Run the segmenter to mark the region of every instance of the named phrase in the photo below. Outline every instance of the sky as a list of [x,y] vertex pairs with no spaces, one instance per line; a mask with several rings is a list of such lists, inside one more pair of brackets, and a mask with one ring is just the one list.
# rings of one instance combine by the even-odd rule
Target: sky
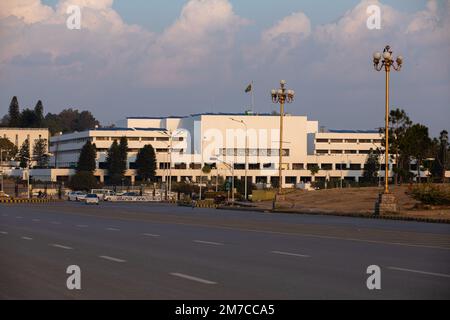
[[[404,56],[404,65],[400,72],[391,72],[391,107],[403,108],[413,120],[429,126],[432,135],[437,136],[442,129],[450,130],[450,0],[303,0],[114,0],[1,0],[0,5],[0,114],[6,114],[12,95],[18,97],[21,108],[33,107],[40,98],[47,112],[57,112],[69,107],[90,110],[105,126],[128,116],[153,116],[184,115],[203,112],[241,112],[251,107],[251,97],[243,91],[253,80],[255,113],[271,112],[279,107],[271,102],[269,91],[283,78],[296,93],[294,102],[286,106],[286,112],[318,120],[320,125],[332,129],[375,129],[384,124],[384,74],[373,69],[372,54],[390,44],[395,54]],[[78,5],[81,11],[81,29],[68,30],[66,8],[71,5]],[[381,29],[370,30],[366,24],[369,15],[366,10],[372,4],[381,8]]]

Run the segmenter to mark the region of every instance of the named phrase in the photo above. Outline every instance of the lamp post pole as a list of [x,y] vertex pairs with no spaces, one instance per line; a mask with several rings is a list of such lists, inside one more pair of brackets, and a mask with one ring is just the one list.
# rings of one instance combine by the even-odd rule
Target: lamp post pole
[[248,180],[247,176],[248,164],[248,151],[249,153],[248,146],[248,129],[247,125],[243,120],[239,120],[232,118],[230,118],[231,120],[242,124],[245,128],[245,173],[244,190],[245,188],[244,194],[245,192],[245,200],[249,199],[248,198]]
[[389,86],[390,74],[391,66],[395,71],[400,71],[403,61],[403,56],[397,56],[395,63],[393,58],[392,51],[388,44],[384,49],[382,54],[379,52],[374,52],[373,57],[374,69],[377,71],[381,71],[384,66],[385,74],[385,183],[384,192],[385,194],[389,193],[389,187],[388,183],[389,175]]
[[284,104],[293,102],[295,93],[294,90],[287,89],[285,88],[286,84],[286,80],[280,80],[280,88],[277,90],[272,88],[271,92],[272,102],[280,104],[280,117],[279,150],[279,169],[278,167],[279,172],[278,193],[280,196],[282,193],[282,187],[283,183],[282,179],[283,151],[283,126],[284,108]]

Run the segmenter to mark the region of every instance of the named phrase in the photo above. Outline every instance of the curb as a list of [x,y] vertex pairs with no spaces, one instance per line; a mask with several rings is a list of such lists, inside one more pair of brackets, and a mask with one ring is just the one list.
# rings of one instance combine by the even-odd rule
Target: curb
[[372,219],[394,220],[403,221],[410,221],[432,223],[439,223],[450,224],[450,219],[438,219],[419,217],[412,217],[397,215],[380,215],[359,213],[345,212],[340,212],[314,211],[302,211],[292,210],[274,209],[250,208],[234,207],[218,206],[217,209],[227,210],[244,211],[249,211],[269,213],[276,213],[297,214],[314,215],[337,216],[350,217]]
[[56,199],[0,199],[0,203],[12,204],[21,203],[42,203],[59,202],[64,200]]

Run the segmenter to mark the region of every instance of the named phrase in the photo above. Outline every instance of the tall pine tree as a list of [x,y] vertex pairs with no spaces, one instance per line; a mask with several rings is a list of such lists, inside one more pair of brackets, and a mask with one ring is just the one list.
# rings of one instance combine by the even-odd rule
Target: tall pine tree
[[119,145],[115,139],[109,148],[107,154],[106,161],[108,172],[109,180],[112,185],[116,185],[120,184],[124,176],[125,169],[123,165],[122,158],[122,153],[120,149]]
[[93,173],[96,168],[96,149],[95,144],[93,144],[89,141],[87,141],[81,150],[77,166],[77,172],[86,171],[84,172],[89,172]]
[[23,143],[19,151],[18,158],[20,164],[19,164],[21,168],[25,168],[28,166],[28,162],[31,161],[30,156],[30,147],[28,139],[26,139]]
[[33,149],[33,158],[34,158],[36,162],[38,167],[43,168],[47,167],[48,166],[49,158],[47,151],[47,141],[41,138],[35,142]]
[[9,108],[9,114],[8,112],[9,120],[9,127],[20,127],[21,123],[21,116],[18,101],[16,96],[14,96],[11,101]]
[[35,121],[34,126],[38,128],[41,128],[45,126],[44,121],[44,113],[43,106],[41,100],[39,100],[36,105],[34,109],[35,117]]
[[149,144],[144,146],[143,148],[139,149],[135,162],[138,176],[140,177],[142,181],[153,181],[155,177],[156,173],[156,157],[155,152],[153,147]]
[[364,164],[363,179],[364,181],[370,183],[376,183],[376,182],[378,175],[378,171],[380,170],[379,153],[380,152],[376,152],[371,148],[367,157],[365,165]]

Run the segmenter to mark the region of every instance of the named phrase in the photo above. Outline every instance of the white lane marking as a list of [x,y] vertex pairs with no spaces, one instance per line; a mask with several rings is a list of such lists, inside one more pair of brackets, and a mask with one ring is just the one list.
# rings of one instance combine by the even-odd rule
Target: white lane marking
[[61,224],[61,222],[55,221],[51,221],[51,223],[57,225]]
[[33,222],[39,222],[41,220],[39,219],[32,219]]
[[210,241],[197,240],[193,240],[193,242],[202,244],[217,245],[223,245],[223,243],[214,242]]
[[193,281],[199,282],[205,284],[217,284],[217,283],[212,281],[196,277],[180,273],[170,273],[170,275],[186,279]]
[[2,214],[2,216],[6,217],[7,216],[9,215],[7,214]]
[[306,255],[294,253],[279,251],[271,251],[271,253],[283,255],[293,256],[302,257],[311,257],[308,255]]
[[0,231],[0,234],[4,234],[5,235],[9,233],[5,231],[4,231]]
[[51,244],[50,246],[58,248],[60,248],[68,250],[74,249],[71,247],[58,244]]
[[144,233],[141,235],[152,237],[158,237],[161,235],[148,233]]
[[100,258],[116,262],[120,262],[121,263],[126,262],[126,260],[121,259],[109,256],[101,255],[103,256],[99,256]]
[[81,225],[76,225],[76,227],[83,228],[85,228],[89,226],[87,225],[83,225],[79,224]]
[[21,216],[16,216],[17,219],[23,219],[23,217]]
[[113,231],[119,231],[121,230],[117,228],[113,228],[110,227],[106,228],[106,230]]
[[450,278],[450,274],[446,274],[430,272],[418,270],[410,269],[395,267],[388,267],[388,269],[399,271],[402,271],[416,273],[435,276],[441,277]]
[[33,240],[33,238],[24,236],[22,237],[21,238],[21,239],[26,240]]

